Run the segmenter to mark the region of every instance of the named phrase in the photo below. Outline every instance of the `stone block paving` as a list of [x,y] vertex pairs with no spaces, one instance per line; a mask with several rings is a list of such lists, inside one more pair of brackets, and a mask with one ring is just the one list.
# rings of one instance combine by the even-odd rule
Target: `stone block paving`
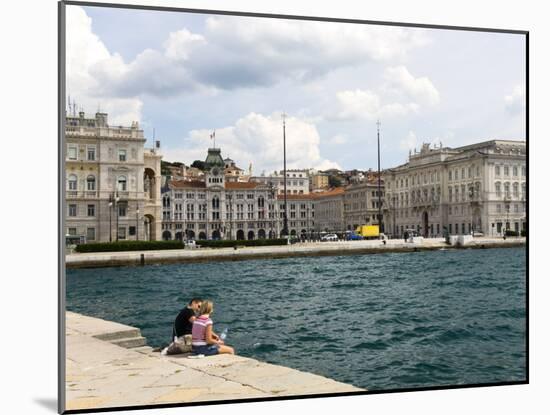
[[365,390],[320,376],[239,356],[221,355],[189,360],[188,355],[165,356],[152,352],[142,352],[121,347],[101,338],[113,338],[113,333],[120,332],[126,335],[130,327],[73,313],[67,313],[66,344],[66,410],[157,404],[195,402],[293,395],[361,391]]

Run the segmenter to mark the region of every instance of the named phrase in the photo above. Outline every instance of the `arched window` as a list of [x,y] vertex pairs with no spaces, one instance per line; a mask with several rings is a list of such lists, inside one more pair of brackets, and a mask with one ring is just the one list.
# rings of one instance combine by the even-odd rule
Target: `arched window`
[[214,209],[218,209],[219,207],[219,199],[216,195],[212,200],[212,208]]
[[95,176],[91,175],[90,174],[87,178],[87,190],[90,191],[95,191],[96,189],[96,183]]
[[496,195],[497,197],[501,197],[502,195],[501,183],[500,182],[496,182],[495,185],[495,189]]
[[506,182],[505,184],[504,182],[504,189],[505,197],[510,197],[510,183]]
[[261,195],[258,199],[258,206],[259,208],[263,208],[264,206],[264,199]]
[[127,189],[127,180],[126,176],[119,176],[117,182],[117,187],[118,191],[126,191]]
[[75,191],[77,190],[77,176],[73,174],[71,174],[68,179],[68,190]]
[[513,194],[514,198],[515,198],[519,197],[519,185],[516,181],[514,184],[513,182]]
[[525,197],[526,195],[526,183],[522,183],[522,197]]

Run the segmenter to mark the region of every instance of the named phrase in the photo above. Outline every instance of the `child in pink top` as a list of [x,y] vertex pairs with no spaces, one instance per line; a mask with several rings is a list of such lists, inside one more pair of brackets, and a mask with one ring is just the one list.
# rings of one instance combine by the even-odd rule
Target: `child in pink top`
[[206,300],[202,302],[198,317],[197,317],[193,323],[192,332],[192,350],[195,355],[202,354],[206,356],[225,353],[228,354],[233,354],[235,353],[233,348],[224,344],[224,341],[220,339],[218,335],[213,330],[213,322],[210,317],[214,310],[212,301]]

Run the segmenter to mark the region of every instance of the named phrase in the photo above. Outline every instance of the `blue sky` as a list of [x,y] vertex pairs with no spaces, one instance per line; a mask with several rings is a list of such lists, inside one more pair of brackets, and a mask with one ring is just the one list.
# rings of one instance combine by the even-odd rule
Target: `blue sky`
[[213,129],[224,156],[229,156],[246,169],[251,162],[255,175],[282,168],[281,112],[287,113],[287,145],[289,166],[296,168],[376,168],[376,119],[381,120],[382,167],[390,167],[406,162],[409,150],[427,141],[453,147],[495,138],[524,140],[525,134],[525,37],[520,35],[287,20],[89,7],[67,6],[67,92],[90,114],[99,106],[110,114],[111,124],[127,124],[138,119],[150,140],[154,127],[166,160],[190,163],[196,159],[204,159]]

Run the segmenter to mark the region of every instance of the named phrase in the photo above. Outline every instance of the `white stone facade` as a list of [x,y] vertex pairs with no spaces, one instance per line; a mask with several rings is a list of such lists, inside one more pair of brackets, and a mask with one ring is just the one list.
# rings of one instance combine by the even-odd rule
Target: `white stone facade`
[[120,240],[129,240],[160,239],[160,155],[158,149],[144,149],[145,138],[137,122],[132,123],[132,127],[113,127],[108,125],[106,113],[96,113],[94,118],[87,118],[81,111],[78,115],[66,116],[65,138],[66,214],[66,235],[79,236],[88,242],[106,242]]
[[384,172],[386,196],[384,203],[384,222],[387,233],[400,238],[406,229],[417,229],[423,236],[442,236],[446,231],[452,234],[468,234],[472,232],[481,232],[487,236],[501,236],[506,228],[518,232],[526,228],[526,205],[527,197],[526,164],[526,142],[506,140],[492,140],[454,149],[443,146],[432,148],[425,143],[419,153],[410,154],[408,163],[388,170]]

